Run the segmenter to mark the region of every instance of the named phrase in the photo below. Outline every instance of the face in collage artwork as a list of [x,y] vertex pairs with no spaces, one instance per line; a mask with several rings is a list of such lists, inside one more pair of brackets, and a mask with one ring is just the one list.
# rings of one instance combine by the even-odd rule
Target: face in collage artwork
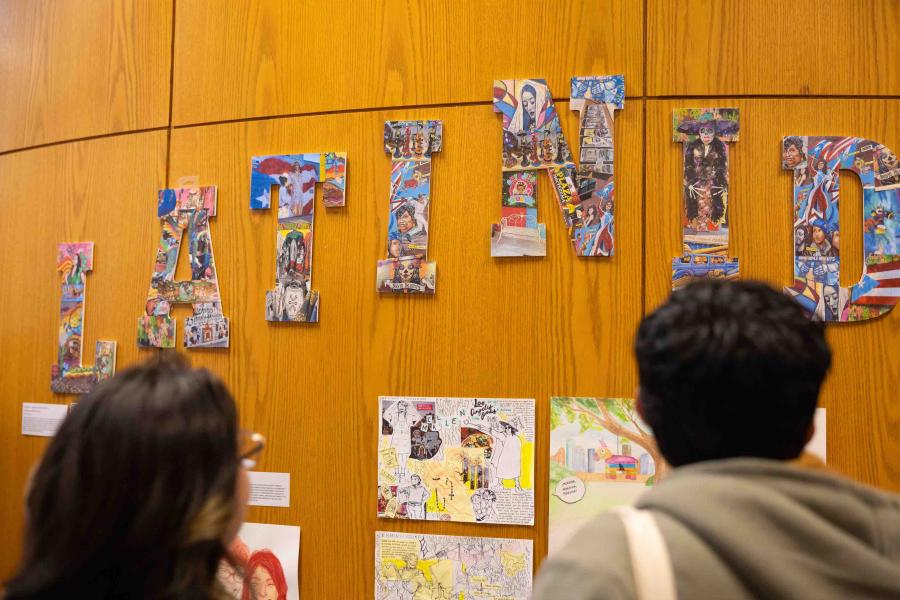
[[[158,216],[163,227],[146,303],[146,312],[138,321],[138,345],[142,347],[174,348],[175,344],[175,321],[169,314],[172,303],[191,303],[194,309],[192,321],[185,321],[184,344],[186,348],[198,346],[215,347],[228,347],[229,333],[228,321],[222,313],[209,221],[216,213],[216,186],[194,187],[160,190],[158,198]],[[191,280],[175,281],[175,275],[182,238],[187,232]],[[190,327],[198,327],[204,318],[215,318],[217,333],[212,342],[192,334]]]
[[378,515],[385,518],[519,524],[532,524],[534,516],[533,494],[534,460],[534,401],[506,399],[382,397],[380,401],[381,425],[379,432],[379,467],[377,505]]
[[[875,317],[890,310],[900,296],[900,216],[900,168],[895,154],[887,147],[864,138],[825,136],[787,136],[782,141],[782,167],[794,173],[794,285],[786,289],[814,319],[825,321],[856,321]],[[841,170],[852,172],[858,176],[863,188],[863,232],[864,272],[861,281],[848,289],[840,286],[841,251],[839,209]]]
[[713,278],[734,279],[738,277],[738,260],[728,258],[729,231],[729,143],[739,140],[739,111],[735,108],[686,108],[674,110],[673,118],[673,140],[683,145],[682,211],[682,230],[684,254],[672,261],[672,289],[678,289],[695,279]]
[[377,272],[377,290],[381,292],[407,294],[412,293],[434,294],[435,286],[435,263],[427,261],[428,233],[429,234],[432,157],[442,146],[443,125],[441,121],[387,121],[384,130],[384,150],[392,160],[392,167],[390,183],[390,206],[388,232],[386,244],[386,259],[379,261]]
[[614,247],[613,116],[616,108],[622,108],[624,99],[624,79],[620,76],[573,78],[571,108],[580,112],[579,145],[581,166],[576,165],[561,127],[559,117],[548,86],[543,79],[499,80],[494,82],[494,111],[501,114],[503,126],[501,222],[492,226],[491,251],[494,257],[546,256],[546,226],[538,221],[535,183],[538,170],[546,170],[550,176],[569,238],[578,256],[612,256]]
[[311,286],[316,184],[322,184],[323,204],[327,207],[340,207],[345,205],[346,179],[346,154],[334,152],[322,153],[290,154],[252,157],[250,207],[253,211],[271,208],[273,190],[278,189],[278,218],[276,240],[276,275],[275,288],[266,292],[266,319],[270,321],[291,322],[317,322],[319,294]]
[[101,381],[112,376],[115,371],[116,341],[97,341],[95,347],[94,366],[83,366],[84,313],[86,290],[86,273],[93,269],[94,242],[80,242],[57,245],[57,269],[62,277],[57,363],[51,368],[51,389],[54,393],[81,394],[87,393]]

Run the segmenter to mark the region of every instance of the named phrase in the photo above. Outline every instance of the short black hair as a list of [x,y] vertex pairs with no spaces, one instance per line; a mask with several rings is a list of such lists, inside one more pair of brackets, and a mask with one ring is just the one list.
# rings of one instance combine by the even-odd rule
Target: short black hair
[[799,152],[803,153],[803,147],[804,145],[802,139],[798,136],[789,136],[783,139],[783,147],[785,150],[790,146],[795,146]]
[[787,460],[801,454],[817,404],[821,384],[831,364],[831,353],[826,341],[823,324],[808,320],[798,302],[760,282],[745,281],[699,280],[672,294],[667,302],[643,319],[636,334],[635,351],[639,373],[641,410],[646,422],[653,430],[661,453],[673,467],[708,460],[745,456]]
[[395,214],[398,219],[403,212],[408,213],[411,218],[415,219],[415,210],[413,206],[408,203],[404,203],[397,209]]

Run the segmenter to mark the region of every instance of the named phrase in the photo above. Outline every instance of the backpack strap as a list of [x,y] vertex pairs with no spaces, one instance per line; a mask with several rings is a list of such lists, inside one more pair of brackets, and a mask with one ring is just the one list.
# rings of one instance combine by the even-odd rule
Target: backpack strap
[[667,547],[654,517],[650,511],[637,509],[629,505],[615,509],[624,524],[634,580],[635,592],[637,600],[677,600],[677,592],[672,564]]

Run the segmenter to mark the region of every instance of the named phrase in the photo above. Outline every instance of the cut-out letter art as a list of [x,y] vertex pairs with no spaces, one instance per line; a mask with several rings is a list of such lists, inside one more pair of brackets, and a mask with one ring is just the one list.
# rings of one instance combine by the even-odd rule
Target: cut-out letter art
[[51,368],[51,390],[56,393],[85,394],[92,390],[99,382],[112,376],[115,371],[116,341],[96,341],[94,366],[82,366],[84,330],[84,309],[86,285],[86,273],[93,269],[93,242],[58,244],[57,269],[62,275],[59,335],[57,364]]
[[272,187],[279,186],[276,244],[276,275],[275,288],[266,292],[265,318],[269,321],[294,322],[318,322],[319,293],[311,288],[311,277],[313,250],[315,187],[320,182],[323,188],[323,202],[326,207],[341,207],[345,205],[346,174],[346,154],[334,152],[323,153],[259,156],[252,159],[250,207],[253,211],[270,209]]
[[533,561],[533,541],[526,539],[448,536],[387,532],[376,532],[375,545],[375,600],[412,600],[427,599],[480,600],[526,600],[531,597]]
[[[223,314],[210,231],[209,219],[216,215],[216,186],[197,187],[159,190],[157,215],[161,222],[162,232],[146,304],[146,313],[139,318],[137,340],[140,347],[175,348],[175,319],[169,315],[173,303],[189,303],[193,305],[193,315],[185,319],[183,344],[185,348],[204,347],[229,347],[229,321]],[[188,233],[191,280],[179,281],[174,280],[182,236],[186,229]]]
[[549,554],[564,547],[569,538],[593,517],[614,507],[633,503],[644,491],[665,476],[666,465],[657,448],[650,429],[638,416],[633,400],[622,398],[552,397],[550,407],[551,417],[549,487]]
[[738,259],[728,257],[729,229],[729,143],[739,140],[739,111],[735,108],[687,108],[674,110],[673,141],[683,143],[683,205],[682,209],[683,255],[672,260],[672,289],[679,289],[694,279],[737,279],[739,272]]
[[577,256],[612,256],[614,252],[614,111],[624,107],[624,79],[621,75],[597,77],[576,77],[571,80],[571,108],[580,112],[579,148],[581,165],[576,166],[564,135],[549,87],[544,79],[498,80],[494,81],[493,110],[501,114],[503,127],[502,176],[502,212],[500,224],[492,224],[491,255],[497,257],[546,256],[546,226],[537,220],[537,170],[546,170],[549,174],[570,240]]
[[533,525],[534,519],[534,399],[517,399],[380,397],[378,491],[377,516],[388,518]]
[[[782,140],[783,168],[793,170],[794,244],[794,285],[784,290],[801,304],[812,319],[824,321],[861,321],[887,314],[900,299],[900,162],[892,150],[874,141],[856,137],[814,136],[788,136]],[[863,236],[864,256],[863,273],[859,282],[848,288],[840,287],[839,174],[841,170],[853,171],[860,178],[863,189]]]
[[377,261],[377,291],[404,294],[412,293],[435,294],[436,263],[427,261],[427,252],[430,215],[431,159],[433,154],[442,150],[442,121],[431,120],[427,121],[385,121],[384,134],[384,149],[392,160],[390,187],[390,208],[388,234],[386,247],[387,259]]

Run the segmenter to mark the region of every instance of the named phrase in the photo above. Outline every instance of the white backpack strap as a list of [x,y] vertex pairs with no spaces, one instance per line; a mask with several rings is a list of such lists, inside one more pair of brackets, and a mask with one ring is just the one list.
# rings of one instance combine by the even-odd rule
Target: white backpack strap
[[636,509],[630,506],[615,509],[624,524],[634,579],[636,600],[677,600],[677,592],[671,559],[655,518],[649,511]]

